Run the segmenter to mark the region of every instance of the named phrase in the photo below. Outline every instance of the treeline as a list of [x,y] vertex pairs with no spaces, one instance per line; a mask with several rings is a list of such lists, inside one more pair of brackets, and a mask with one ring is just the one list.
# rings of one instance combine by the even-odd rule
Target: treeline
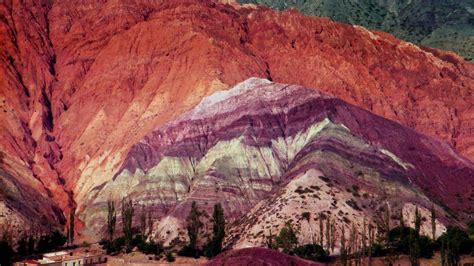
[[[117,218],[117,214],[115,202],[110,199],[107,203],[107,238],[99,242],[108,254],[114,254],[122,252],[129,253],[135,248],[145,254],[153,256],[149,258],[159,259],[163,256],[169,261],[174,261],[174,257],[173,253],[174,247],[169,247],[165,249],[162,244],[156,242],[150,238],[153,227],[153,220],[150,211],[142,207],[139,216],[140,225],[135,227],[133,223],[136,212],[132,199],[127,199],[123,198],[122,203],[121,215],[122,221],[122,235],[115,237]],[[223,208],[220,203],[215,204],[211,220],[212,224],[212,235],[207,240],[205,246],[199,245],[202,241],[199,238],[203,230],[204,224],[201,219],[208,214],[199,209],[196,202],[193,201],[190,212],[186,220],[187,224],[187,230],[189,242],[181,249],[177,251],[178,255],[197,258],[201,256],[213,257],[222,251],[222,245],[225,234],[225,221]]]
[[100,243],[109,255],[121,252],[129,253],[136,247],[145,254],[153,254],[158,255],[161,253],[162,247],[153,241],[154,240],[147,241],[148,237],[151,233],[153,224],[151,213],[143,207],[141,208],[140,217],[140,226],[138,229],[133,227],[133,218],[136,212],[132,200],[124,198],[121,205],[122,235],[118,237],[115,237],[117,218],[117,212],[115,202],[111,200],[108,200],[107,205],[107,238],[103,239]]
[[0,265],[11,265],[13,261],[31,257],[34,258],[35,254],[48,252],[56,250],[64,246],[67,239],[62,233],[56,230],[48,233],[37,233],[33,232],[22,234],[15,243],[12,231],[4,227],[2,231],[2,237],[0,241]]
[[24,232],[19,236],[14,236],[13,233],[12,227],[8,222],[4,224],[1,233],[2,238],[0,240],[0,265],[10,265],[15,260],[20,260],[30,258],[37,258],[36,254],[39,254],[54,251],[63,248],[67,243],[69,247],[73,247],[74,237],[74,224],[75,208],[70,208],[70,218],[69,223],[67,226],[67,231],[65,235],[57,229],[46,232],[40,232],[41,230],[32,228],[29,232]]
[[[387,265],[392,265],[398,260],[400,255],[407,255],[411,265],[419,265],[419,258],[433,258],[434,252],[439,251],[441,255],[440,265],[447,266],[459,265],[461,255],[474,255],[474,220],[467,224],[468,232],[456,226],[448,226],[446,232],[436,239],[436,211],[432,208],[430,218],[431,237],[420,234],[422,224],[425,219],[416,207],[413,220],[414,229],[405,225],[402,211],[398,217],[397,226],[392,227],[390,208],[386,208],[376,219],[378,224],[372,225],[364,220],[361,230],[357,229],[355,224],[349,221],[347,226],[342,225],[336,234],[335,220],[321,213],[317,219],[319,223],[319,230],[314,233],[310,223],[310,213],[306,212],[301,214],[301,222],[307,221],[309,227],[312,243],[300,246],[298,242],[298,230],[293,226],[291,221],[287,221],[284,226],[277,235],[273,235],[271,231],[265,237],[265,242],[268,248],[277,249],[288,254],[297,256],[305,259],[322,262],[338,259],[342,265],[371,265],[373,257],[383,257]],[[336,241],[340,250],[338,256],[328,256],[335,253]]]

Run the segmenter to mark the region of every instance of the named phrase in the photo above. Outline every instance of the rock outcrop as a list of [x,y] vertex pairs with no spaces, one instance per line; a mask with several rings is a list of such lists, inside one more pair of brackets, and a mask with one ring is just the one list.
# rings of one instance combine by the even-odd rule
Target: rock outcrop
[[[167,243],[185,237],[184,222],[193,201],[209,215],[215,202],[223,204],[227,219],[231,224],[227,244],[239,247],[262,246],[265,235],[271,230],[275,233],[289,219],[299,226],[317,226],[318,219],[332,217],[338,229],[352,221],[360,232],[364,222],[375,226],[387,207],[395,215],[417,206],[425,216],[433,205],[438,214],[439,233],[443,233],[443,225],[465,219],[473,214],[471,195],[474,191],[474,165],[467,159],[458,154],[447,144],[375,115],[332,96],[299,86],[274,83],[264,79],[251,78],[226,91],[215,93],[203,99],[195,108],[152,132],[132,147],[120,169],[111,180],[92,189],[82,204],[79,218],[91,229],[102,233],[105,222],[107,199],[133,198],[138,209],[145,209],[163,223],[155,225],[154,235]],[[307,227],[301,233],[301,243],[310,243],[312,235]],[[313,218],[305,223],[302,216],[306,211]],[[429,225],[421,229],[427,234],[431,232]]]
[[226,265],[231,266],[245,265],[268,266],[283,266],[287,265],[304,266],[313,266],[324,265],[324,264],[306,260],[301,259],[297,257],[288,255],[274,250],[263,248],[246,248],[248,249],[231,250],[223,253],[209,261],[205,264],[208,266]]
[[[443,139],[468,158],[474,158],[473,66],[452,53],[420,48],[381,32],[372,32],[360,27],[335,23],[326,19],[306,17],[296,12],[275,12],[269,9],[220,4],[210,1],[103,2],[89,3],[62,1],[57,2],[43,1],[8,1],[0,4],[1,63],[0,67],[1,171],[2,181],[12,180],[13,188],[24,193],[21,198],[1,198],[10,211],[19,215],[18,219],[28,224],[39,219],[60,226],[70,210],[76,209],[82,213],[93,192],[109,183],[122,165],[132,146],[154,129],[193,108],[204,96],[229,87],[252,76],[268,78],[275,81],[317,88],[384,117],[397,121],[418,131]],[[25,202],[33,212],[16,205],[19,200]],[[445,190],[454,191],[457,187],[447,184]],[[260,180],[262,188],[266,188],[268,180]]]

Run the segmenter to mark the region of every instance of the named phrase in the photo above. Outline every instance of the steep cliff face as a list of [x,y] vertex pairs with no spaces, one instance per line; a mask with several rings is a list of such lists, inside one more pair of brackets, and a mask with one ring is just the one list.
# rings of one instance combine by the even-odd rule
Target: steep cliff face
[[63,182],[53,165],[62,155],[53,135],[54,125],[50,99],[55,78],[55,56],[49,34],[48,11],[51,7],[51,3],[34,1],[7,1],[0,4],[0,50],[1,54],[0,75],[0,192],[0,223],[9,222],[20,230],[39,230],[44,228],[57,226],[64,222],[64,216],[61,209],[67,209],[68,203],[68,195],[62,186]]
[[[405,210],[408,223],[416,205],[426,214],[433,204],[439,213],[439,233],[443,232],[443,224],[466,218],[474,213],[468,208],[472,203],[471,193],[474,187],[474,165],[467,159],[457,154],[447,144],[375,115],[320,92],[293,85],[273,83],[264,79],[251,78],[226,91],[216,93],[203,99],[195,108],[152,132],[132,147],[123,164],[112,180],[93,188],[81,205],[80,217],[90,229],[101,232],[105,222],[106,200],[130,197],[140,206],[152,212],[157,219],[165,222],[155,225],[155,236],[168,242],[177,237],[184,237],[183,223],[193,200],[209,214],[215,202],[222,202],[228,221],[233,223],[229,232],[228,244],[239,247],[264,245],[263,238],[268,230],[277,231],[288,219],[303,224],[302,213],[309,212],[313,217],[332,216],[339,228],[352,220],[360,231],[364,220],[375,225],[387,205],[395,215]],[[305,227],[301,234],[302,242],[310,242],[312,235]],[[309,222],[316,228],[316,218]],[[423,231],[430,232],[427,224]]]
[[205,96],[233,85],[252,76],[269,78],[275,81],[302,85],[328,92],[356,105],[430,135],[440,137],[470,159],[473,155],[473,66],[453,54],[436,50],[424,50],[380,32],[371,32],[359,27],[334,23],[325,19],[305,17],[295,12],[278,13],[266,8],[246,8],[205,1],[121,2],[94,3],[41,1],[21,3],[8,1],[1,4],[1,120],[2,178],[15,181],[21,191],[29,188],[42,196],[33,203],[48,209],[37,213],[47,213],[45,220],[64,223],[64,217],[53,210],[59,207],[66,213],[77,204],[80,210],[89,199],[91,191],[110,182],[122,165],[132,146],[155,128],[191,109]]

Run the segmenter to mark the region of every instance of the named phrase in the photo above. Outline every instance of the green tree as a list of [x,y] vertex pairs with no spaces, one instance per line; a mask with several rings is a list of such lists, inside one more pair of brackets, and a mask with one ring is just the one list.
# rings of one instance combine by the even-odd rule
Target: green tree
[[35,238],[32,233],[31,233],[28,238],[27,249],[27,254],[30,255],[35,253],[35,248],[36,242]]
[[344,225],[341,225],[341,229],[340,244],[340,254],[341,264],[344,266],[346,266],[348,261],[348,257],[347,244],[345,233],[345,229]]
[[69,225],[68,234],[67,238],[69,244],[72,245],[74,241],[74,234],[75,212],[75,208],[71,208],[70,210]]
[[269,235],[265,236],[265,243],[267,247],[267,248],[272,249],[276,249],[277,247],[275,241],[275,237],[272,233],[271,228],[269,231]]
[[51,250],[50,243],[50,236],[48,235],[42,235],[41,237],[40,235],[37,246],[37,251],[41,253],[47,252]]
[[303,212],[301,218],[302,216],[302,219],[306,221],[308,225],[309,229],[310,233],[309,231],[311,238],[311,243],[314,244],[315,244],[314,236],[312,228],[310,221],[311,214],[309,213],[311,212]]
[[420,250],[419,235],[422,221],[420,211],[419,213],[418,207],[416,207],[414,220],[415,230],[410,230],[409,239],[409,255],[410,261],[412,266],[416,266],[419,265]]
[[202,228],[203,224],[200,219],[202,215],[202,213],[198,208],[197,204],[194,200],[192,203],[190,212],[187,218],[187,228],[189,240],[189,248],[190,248],[193,253],[194,251],[195,256],[199,256],[197,248],[197,242],[200,230]]
[[167,254],[166,252],[166,260],[169,262],[174,262],[175,260],[175,258],[172,252],[168,252]]
[[446,232],[437,239],[438,243],[441,248],[442,261],[442,265],[453,266],[458,265],[460,260],[460,256],[464,254],[468,254],[472,251],[473,241],[469,239],[468,234],[457,226],[448,226]]
[[[408,227],[401,227],[399,226],[392,229],[389,233],[388,245],[396,252],[401,254],[410,255],[411,250],[413,247],[413,238],[416,234],[415,229]],[[434,245],[430,238],[426,236],[419,235],[418,237],[417,244],[419,257],[426,258],[432,258],[434,251]]]
[[2,237],[0,240],[0,265],[9,265],[13,262],[12,261],[14,255],[14,251],[12,247],[12,239],[13,237],[11,231],[11,225],[8,221],[3,225],[2,232]]
[[133,230],[132,232],[133,226],[133,220],[134,210],[133,203],[131,199],[127,199],[123,198],[125,199],[122,199],[122,227],[127,251],[128,253],[131,249],[131,244],[133,236]]
[[278,246],[278,247],[282,248],[283,252],[288,254],[289,253],[297,246],[298,242],[296,232],[293,228],[293,227],[290,221],[287,221],[284,226],[281,230],[279,234],[276,238],[276,242]]
[[54,230],[49,236],[49,241],[50,241],[49,245],[51,248],[52,249],[58,248],[64,246],[67,240],[66,236],[65,236],[60,232],[58,230]]
[[107,228],[108,238],[111,243],[112,243],[116,225],[116,217],[115,202],[111,199],[110,198],[107,202]]
[[224,212],[222,207],[220,203],[216,203],[214,207],[212,219],[213,223],[213,234],[211,240],[208,244],[206,250],[206,257],[213,257],[221,253],[222,249],[222,245],[225,235],[225,221]]
[[[56,230],[53,231],[48,234],[40,236],[37,246],[37,251],[41,253],[43,252],[47,252],[62,247],[68,241],[68,237],[63,235],[62,233]],[[28,246],[30,246],[30,243],[28,243]],[[28,248],[30,252],[30,247],[28,247]]]
[[324,220],[324,215],[321,213],[320,212],[319,219],[319,233],[320,231],[319,245],[323,247],[324,245],[324,223],[323,218]]
[[28,238],[24,233],[20,238],[17,243],[17,254],[20,256],[24,256],[28,255]]
[[467,224],[468,230],[468,234],[472,241],[473,239],[474,241],[474,220],[470,220]]
[[142,206],[140,216],[140,234],[142,235],[142,239],[145,238],[147,229],[147,214],[146,210],[144,206]]
[[147,220],[148,220],[147,224],[148,228],[146,236],[147,234],[147,236],[151,235],[151,234],[153,230],[153,219],[151,214],[151,210],[148,211]]
[[405,227],[403,212],[403,207],[400,211],[400,217],[399,221],[400,219],[399,223],[401,227]]
[[327,252],[320,245],[314,244],[307,244],[302,246],[296,247],[293,251],[293,253],[297,256],[304,259],[315,261],[320,261],[322,262],[327,260],[328,256]]
[[13,256],[14,256],[14,252],[8,240],[4,237],[0,240],[0,255],[1,253],[0,260],[0,265],[11,265]]
[[434,206],[434,204],[431,208],[431,217],[430,215],[431,221],[432,240],[435,241],[436,239],[436,212]]

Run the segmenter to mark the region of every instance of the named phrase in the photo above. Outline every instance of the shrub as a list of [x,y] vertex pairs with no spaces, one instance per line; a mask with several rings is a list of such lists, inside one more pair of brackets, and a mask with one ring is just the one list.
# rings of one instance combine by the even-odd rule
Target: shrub
[[386,249],[384,249],[384,247],[380,244],[376,243],[372,245],[371,251],[371,255],[374,257],[382,257],[387,255]]
[[199,258],[202,254],[202,251],[198,249],[193,248],[188,245],[186,246],[185,246],[180,250],[179,250],[177,254],[180,256],[187,257]]
[[4,240],[0,240],[0,255],[1,253],[0,260],[0,264],[3,265],[9,265],[11,264],[14,253],[14,252],[8,241]]
[[399,226],[394,228],[389,232],[388,237],[388,244],[397,252],[402,254],[409,255],[411,246],[411,241],[418,241],[418,244],[420,253],[420,257],[427,258],[431,258],[434,253],[435,246],[431,239],[425,236],[419,236],[416,240],[410,239],[410,235],[413,236],[417,234],[415,229],[409,227]]
[[38,242],[37,247],[38,252],[46,252],[57,249],[58,248],[63,246],[66,242],[66,237],[58,231],[56,230],[54,231],[48,235],[44,235],[40,237]]
[[435,246],[435,245],[432,240],[428,237],[423,235],[419,237],[420,253],[420,257],[425,258],[432,258],[434,254]]
[[139,250],[140,251],[145,254],[152,254],[157,255],[161,253],[161,247],[158,243],[157,245],[152,239],[150,242],[143,242],[141,243],[137,246]]
[[471,253],[474,245],[473,240],[469,239],[468,234],[457,226],[448,226],[447,231],[437,239],[438,244],[441,248],[441,254],[443,263],[446,263],[452,265],[457,265],[460,259],[460,255],[466,254],[467,255]]
[[101,240],[99,244],[102,245],[102,248],[105,249],[107,254],[111,254],[116,253],[122,251],[124,246],[125,246],[125,237],[122,236],[122,237],[117,238],[112,241],[105,240]]
[[[467,224],[468,230],[468,234],[472,241],[473,239],[474,241],[474,220],[470,220]],[[474,196],[474,191],[473,193],[473,198]]]
[[327,253],[326,252],[320,245],[314,244],[305,244],[307,245],[300,246],[294,249],[293,252],[295,255],[301,258],[314,261],[327,261],[328,257]]
[[169,262],[174,262],[175,260],[175,259],[174,255],[170,252],[169,251],[166,255],[166,260]]
[[291,222],[292,221],[287,221],[284,226],[281,230],[279,234],[275,239],[278,246],[278,247],[282,248],[284,253],[290,253],[296,246],[298,242],[297,239],[296,232],[293,228]]

